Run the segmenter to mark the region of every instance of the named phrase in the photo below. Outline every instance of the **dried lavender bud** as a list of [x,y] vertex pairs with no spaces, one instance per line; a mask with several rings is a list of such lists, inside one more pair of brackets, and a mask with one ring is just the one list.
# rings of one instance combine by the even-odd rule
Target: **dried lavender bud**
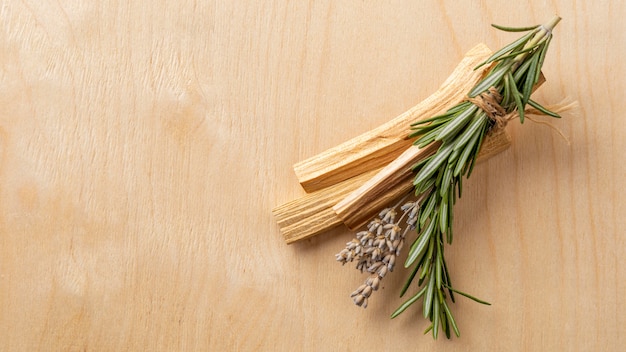
[[[355,304],[364,308],[368,305],[368,299],[373,291],[379,290],[381,279],[389,272],[393,271],[397,257],[402,249],[408,228],[403,231],[400,224],[406,216],[407,221],[416,222],[418,203],[414,201],[409,201],[400,206],[399,204],[394,207],[382,210],[377,218],[372,219],[368,224],[365,230],[357,232],[356,238],[346,243],[346,248],[336,255],[337,261],[344,263],[357,259],[356,269],[371,273],[363,285],[359,286],[351,295]],[[399,219],[397,208],[402,212]]]

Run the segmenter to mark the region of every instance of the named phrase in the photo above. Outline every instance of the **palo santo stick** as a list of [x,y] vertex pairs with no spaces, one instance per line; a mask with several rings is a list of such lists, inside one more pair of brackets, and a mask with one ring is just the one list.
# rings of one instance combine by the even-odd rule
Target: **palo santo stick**
[[344,143],[294,165],[294,170],[303,188],[308,192],[319,190],[368,171],[385,166],[408,148],[412,141],[406,139],[409,125],[422,118],[434,116],[444,111],[464,98],[466,93],[482,78],[483,74],[489,67],[473,70],[477,65],[489,57],[491,51],[486,45],[481,43],[470,50],[443,84],[435,93],[404,113],[389,122]]
[[[415,175],[411,170],[412,165],[433,153],[439,147],[439,143],[433,143],[424,148],[412,146],[386,167],[381,170],[372,178],[333,207],[336,214],[350,230],[355,230],[369,221],[382,209],[394,201],[407,194],[413,187],[412,180]],[[495,131],[484,140],[477,162],[484,160],[508,148],[511,142],[510,137],[503,128]]]
[[333,207],[342,199],[355,190],[370,178],[374,176],[381,169],[376,169],[326,188],[306,195],[277,207],[272,211],[279,226],[281,232],[287,244],[302,240],[324,232],[341,225],[342,221],[334,212]]
[[[333,209],[340,201],[363,185],[373,177],[379,173],[380,169],[360,175],[319,191],[314,192],[275,208],[273,212],[286,243],[290,244],[319,234],[341,225],[342,220]],[[483,143],[478,161],[484,160],[506,149],[510,144],[510,139],[504,130],[500,132],[487,137]],[[388,194],[381,194],[381,198],[393,200],[407,193],[412,187],[412,175],[409,169],[410,164],[406,169],[405,178],[396,182],[396,187],[391,187]]]

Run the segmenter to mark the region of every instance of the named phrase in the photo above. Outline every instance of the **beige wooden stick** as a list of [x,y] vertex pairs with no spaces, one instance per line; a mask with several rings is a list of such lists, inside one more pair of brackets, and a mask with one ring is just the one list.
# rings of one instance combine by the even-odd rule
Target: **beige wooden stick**
[[341,225],[342,221],[334,212],[333,207],[342,199],[355,190],[370,178],[374,176],[380,169],[376,169],[321,190],[313,192],[277,207],[273,210],[273,214],[278,224],[285,241],[289,244],[324,232]]
[[[351,230],[355,230],[369,221],[382,209],[408,193],[413,187],[412,181],[414,174],[411,170],[412,165],[433,153],[438,147],[440,143],[432,143],[423,149],[412,145],[405,152],[352,193],[335,205],[333,209],[342,222]],[[478,157],[479,162],[499,153],[507,148],[511,143],[509,135],[503,129],[496,130],[485,140]]]
[[[341,225],[343,222],[333,209],[341,200],[364,185],[369,180],[380,173],[380,168],[342,182],[319,191],[314,192],[275,208],[273,212],[286,243],[290,244],[319,234]],[[484,160],[506,149],[510,144],[510,138],[506,132],[502,131],[487,137],[483,143],[478,161]],[[393,182],[391,186],[387,188],[387,192],[380,195],[381,199],[393,200],[407,193],[412,187],[412,175],[407,166],[406,172],[398,172],[403,176]],[[358,227],[357,222],[362,222],[364,217],[357,214],[351,216],[347,221],[352,224],[351,228]],[[377,202],[375,207],[367,206],[362,209],[369,214],[378,212],[374,209],[387,206],[381,202]],[[427,149],[413,156],[418,158],[427,154]],[[391,165],[396,164],[396,170],[401,162],[395,160]],[[416,147],[411,147],[403,156],[411,150],[415,151]],[[410,167],[411,161],[406,162]],[[373,217],[369,216],[365,221]]]
[[412,142],[406,139],[409,125],[422,118],[434,116],[444,111],[464,98],[465,94],[479,81],[487,67],[477,70],[473,68],[486,59],[491,53],[488,47],[482,43],[477,45],[468,52],[452,73],[435,93],[404,113],[389,122],[344,143],[294,165],[294,170],[303,188],[308,192],[319,190],[368,171],[385,166],[403,152]]

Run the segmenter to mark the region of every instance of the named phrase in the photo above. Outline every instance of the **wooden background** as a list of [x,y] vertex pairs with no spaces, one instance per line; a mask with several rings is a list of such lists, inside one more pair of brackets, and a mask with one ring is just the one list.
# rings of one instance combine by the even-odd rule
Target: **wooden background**
[[[0,12],[0,351],[208,351],[218,351],[529,350],[619,351],[626,343],[625,201],[626,181],[626,64],[626,7],[622,1],[536,1],[512,3],[501,1],[169,1],[2,0]],[[496,49],[517,36],[492,30],[488,24],[529,25],[548,20],[555,12],[562,16],[544,70],[548,81],[536,95],[541,103],[555,103],[566,97],[580,101],[580,109],[554,123],[570,140],[571,146],[545,125],[512,123],[513,148],[480,166],[465,185],[465,194],[455,211],[456,241],[446,252],[455,285],[493,303],[490,308],[462,299],[452,307],[463,336],[450,341],[420,335],[427,325],[416,309],[390,322],[388,315],[403,301],[397,296],[406,273],[399,269],[387,278],[365,311],[353,306],[348,294],[365,279],[356,270],[336,264],[334,256],[352,236],[347,230],[336,230],[300,244],[284,245],[270,211],[273,207],[303,194],[290,165],[395,117],[434,91],[467,50],[482,41]]]

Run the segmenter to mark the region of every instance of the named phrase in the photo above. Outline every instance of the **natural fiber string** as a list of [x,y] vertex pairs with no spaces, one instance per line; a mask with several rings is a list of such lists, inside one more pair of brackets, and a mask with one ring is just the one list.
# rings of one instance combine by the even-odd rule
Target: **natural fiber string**
[[498,129],[506,127],[509,121],[518,117],[519,117],[517,110],[507,114],[505,109],[500,104],[502,97],[501,95],[495,87],[491,87],[486,91],[473,98],[467,96],[466,100],[472,103],[485,112],[488,118],[493,121]]
[[[566,99],[555,105],[547,106],[546,108],[551,111],[558,113],[569,112],[577,108],[578,108],[578,101],[569,101]],[[549,127],[560,135],[566,142],[570,146],[571,144],[569,140],[560,129],[551,123],[527,116],[527,117],[531,122],[548,126]],[[530,115],[539,116],[543,114],[535,109],[526,109],[524,113]]]
[[[500,104],[502,97],[495,87],[488,88],[488,90],[473,98],[467,96],[466,100],[472,103],[485,112],[486,116],[496,124],[498,130],[507,126],[508,122],[519,117],[519,112],[515,110],[507,114],[506,111]],[[525,115],[529,120],[535,123],[545,125],[549,127],[555,131],[565,140],[568,145],[571,145],[569,140],[559,128],[549,122],[538,120],[527,115],[543,115],[540,111],[532,108],[524,109]],[[578,103],[575,101],[567,103],[563,102],[553,106],[549,106],[548,109],[557,113],[568,111],[578,106]]]

